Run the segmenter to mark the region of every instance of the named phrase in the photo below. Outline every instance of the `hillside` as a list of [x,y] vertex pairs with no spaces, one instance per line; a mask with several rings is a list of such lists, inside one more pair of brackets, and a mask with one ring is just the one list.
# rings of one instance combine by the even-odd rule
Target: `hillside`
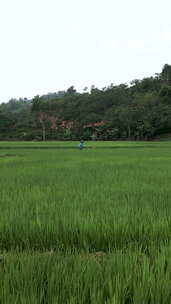
[[171,133],[171,65],[165,64],[161,72],[151,77],[140,80],[133,80],[129,85],[125,84],[116,85],[112,84],[102,89],[92,86],[90,92],[84,91],[84,93],[78,93],[72,85],[68,90],[41,96],[35,96],[32,100],[22,99],[17,100],[13,99],[6,103],[0,104],[0,140],[76,140],[83,138],[86,140],[121,140],[119,139],[146,140],[158,138]]

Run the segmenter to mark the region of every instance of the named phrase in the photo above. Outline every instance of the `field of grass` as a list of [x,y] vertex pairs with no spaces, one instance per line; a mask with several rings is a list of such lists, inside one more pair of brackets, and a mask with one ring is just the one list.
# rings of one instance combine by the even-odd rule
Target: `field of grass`
[[[34,148],[42,148],[40,149],[47,148],[45,149],[52,148],[78,148],[79,142],[77,141],[51,141],[45,142],[41,141],[31,141],[33,142],[25,141],[18,142],[16,141],[12,142],[2,141],[4,142],[0,142],[0,149],[8,148],[12,149],[13,148]],[[130,148],[137,147],[154,147],[158,146],[163,147],[166,145],[169,145],[169,143],[164,141],[160,142],[160,141],[156,142],[152,141],[147,142],[143,141],[133,141],[135,142],[127,141],[87,141],[85,144],[86,148],[111,148],[128,147],[132,147]]]
[[146,304],[171,303],[171,143],[119,142],[90,142],[86,143],[87,150],[78,151],[78,142],[52,142],[48,143],[8,142],[0,142],[0,209],[1,213],[0,230],[0,272],[1,276],[0,285],[0,303],[73,304],[133,304]]

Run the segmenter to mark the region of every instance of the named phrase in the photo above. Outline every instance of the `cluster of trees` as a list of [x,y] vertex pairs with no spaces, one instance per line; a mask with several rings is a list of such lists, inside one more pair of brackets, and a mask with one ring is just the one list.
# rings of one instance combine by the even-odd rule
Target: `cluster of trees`
[[41,96],[35,96],[32,100],[22,99],[17,100],[13,99],[6,103],[0,104],[0,140],[77,140],[81,138],[88,140],[114,140],[118,139],[147,140],[162,136],[164,134],[171,134],[171,65],[165,64],[161,73],[155,75],[155,76],[133,81],[129,84],[111,85],[102,89],[92,86],[89,93],[86,87],[83,93],[78,93],[72,85],[67,91],[62,91]]

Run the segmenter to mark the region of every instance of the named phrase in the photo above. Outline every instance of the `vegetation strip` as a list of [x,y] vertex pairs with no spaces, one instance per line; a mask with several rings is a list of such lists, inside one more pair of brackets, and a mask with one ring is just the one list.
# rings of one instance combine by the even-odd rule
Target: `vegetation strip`
[[[116,146],[96,146],[92,145],[94,146],[87,146],[83,148],[86,149],[137,149],[152,148],[156,148],[156,146],[151,145],[147,146],[149,145],[139,146],[141,145],[135,146]],[[15,149],[32,149],[30,150],[39,149],[58,149],[77,149],[78,151],[78,147],[74,146],[50,146],[46,145],[48,146],[15,146]],[[14,146],[0,146],[0,150],[14,149]],[[160,145],[159,148],[166,148],[166,146],[164,146]]]

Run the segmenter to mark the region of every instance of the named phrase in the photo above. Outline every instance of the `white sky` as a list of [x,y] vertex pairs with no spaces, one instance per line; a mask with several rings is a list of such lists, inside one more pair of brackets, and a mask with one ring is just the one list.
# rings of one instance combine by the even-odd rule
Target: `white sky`
[[73,84],[80,92],[85,86],[89,87],[93,84],[100,88],[111,84],[128,83],[134,79],[152,75],[156,72],[160,72],[165,63],[171,64],[171,0],[66,0],[0,0],[0,102],[5,102],[12,98],[26,97],[30,98],[37,94],[41,94],[66,89]]

